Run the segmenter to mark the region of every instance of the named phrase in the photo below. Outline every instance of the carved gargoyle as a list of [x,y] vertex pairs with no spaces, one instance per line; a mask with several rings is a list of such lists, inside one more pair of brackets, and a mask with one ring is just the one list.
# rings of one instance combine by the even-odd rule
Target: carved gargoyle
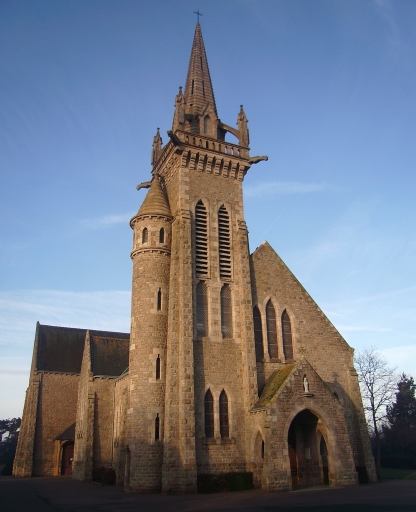
[[137,188],[135,189],[139,190],[143,188],[150,188],[151,184],[151,181],[146,181],[148,182],[143,182],[135,187]]
[[261,161],[266,161],[268,160],[268,156],[255,156],[250,158],[249,162],[252,166],[252,164],[256,164],[260,162]]

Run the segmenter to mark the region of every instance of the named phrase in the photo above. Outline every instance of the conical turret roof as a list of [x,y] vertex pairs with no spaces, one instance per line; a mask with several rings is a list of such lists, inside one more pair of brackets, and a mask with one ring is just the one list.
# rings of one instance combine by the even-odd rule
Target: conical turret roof
[[146,215],[161,215],[170,217],[172,216],[171,212],[166,196],[162,190],[160,182],[157,176],[154,176],[152,180],[151,185],[147,194],[138,212],[137,216]]
[[212,106],[218,118],[213,90],[208,65],[200,24],[197,22],[193,43],[189,64],[184,94],[186,102],[186,114],[192,114],[194,115],[201,114],[208,103]]

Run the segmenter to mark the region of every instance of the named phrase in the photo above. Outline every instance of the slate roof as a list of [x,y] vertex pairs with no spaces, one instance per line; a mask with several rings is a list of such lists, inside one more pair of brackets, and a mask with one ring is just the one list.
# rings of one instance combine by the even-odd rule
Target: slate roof
[[[38,323],[37,333],[38,335],[38,344],[36,364],[36,370],[43,371],[80,374],[81,366],[87,329],[82,329],[56,326],[42,325]],[[92,338],[113,339],[113,343],[102,344],[101,350],[98,350],[98,369],[110,369],[110,366],[103,366],[101,362],[111,358],[115,359],[112,363],[111,368],[113,372],[118,371],[118,367],[124,366],[119,374],[115,373],[94,373],[102,375],[119,375],[128,367],[128,354],[129,334],[104,331],[90,331]],[[120,348],[114,347],[116,341],[120,342]],[[125,354],[127,350],[127,364],[125,364],[126,358]],[[102,347],[108,347],[107,350]]]
[[36,367],[38,371],[46,371],[68,373],[80,373],[83,353],[85,341],[86,329],[71,328],[45,325],[38,324],[38,346]]
[[137,216],[144,215],[161,215],[171,217],[171,211],[169,206],[168,201],[162,189],[158,177],[153,177],[150,188],[138,212]]
[[119,376],[128,368],[129,362],[129,334],[115,333],[107,335],[98,331],[90,331],[91,364],[93,375]]

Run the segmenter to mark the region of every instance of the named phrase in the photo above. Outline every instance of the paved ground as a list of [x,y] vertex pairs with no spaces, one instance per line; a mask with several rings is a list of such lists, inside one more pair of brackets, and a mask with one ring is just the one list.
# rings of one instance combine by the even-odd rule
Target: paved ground
[[120,487],[103,487],[63,477],[59,478],[45,478],[15,479],[3,476],[0,480],[0,512],[7,512],[144,512],[151,511],[174,512],[212,511],[225,512],[238,510],[245,512],[364,512],[416,512],[416,481],[389,481],[377,484],[348,488],[336,489],[325,487],[278,493],[263,493],[259,491],[250,491],[209,495],[198,495],[176,496],[125,494]]

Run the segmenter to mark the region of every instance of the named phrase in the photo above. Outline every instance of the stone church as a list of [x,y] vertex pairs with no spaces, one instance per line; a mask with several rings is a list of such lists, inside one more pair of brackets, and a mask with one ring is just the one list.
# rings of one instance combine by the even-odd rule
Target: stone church
[[[93,469],[102,466],[115,469],[117,482],[131,492],[196,492],[198,476],[228,473],[252,473],[255,486],[267,491],[288,490],[297,485],[317,485],[346,486],[376,479],[357,376],[353,363],[353,351],[280,258],[266,241],[250,255],[243,206],[242,182],[250,167],[268,158],[250,156],[247,118],[241,106],[235,128],[223,123],[218,116],[201,30],[197,23],[185,86],[176,96],[172,129],[164,146],[158,129],[153,141],[151,180],[137,187],[149,189],[141,207],[130,223],[133,233],[131,334],[58,327],[37,324],[32,363],[13,475],[20,477],[72,474],[75,479],[91,480]],[[234,144],[224,140],[227,132],[235,137]]]

